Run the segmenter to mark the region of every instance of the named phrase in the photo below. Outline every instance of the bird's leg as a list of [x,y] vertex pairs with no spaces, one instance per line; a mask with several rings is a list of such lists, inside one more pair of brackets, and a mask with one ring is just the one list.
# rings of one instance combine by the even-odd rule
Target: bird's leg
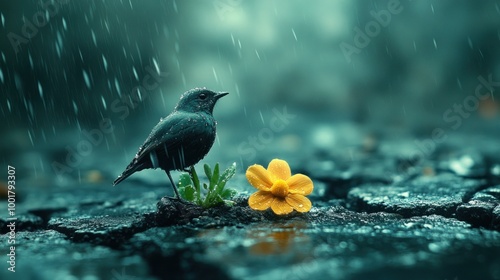
[[173,188],[175,195],[175,199],[177,199],[181,201],[182,201],[181,197],[180,196],[177,188],[171,176],[170,172],[165,170],[166,173],[169,178]]

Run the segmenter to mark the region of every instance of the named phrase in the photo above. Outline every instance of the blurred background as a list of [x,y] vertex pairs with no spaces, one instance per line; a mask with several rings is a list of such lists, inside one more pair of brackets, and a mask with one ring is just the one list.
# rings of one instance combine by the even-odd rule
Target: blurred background
[[[143,1],[135,0],[105,1],[48,0],[44,1],[1,1],[0,6],[1,31],[0,82],[2,93],[0,108],[2,136],[0,140],[1,160],[3,164],[16,166],[19,176],[31,186],[78,186],[86,182],[111,183],[130,161],[155,124],[172,110],[183,92],[197,86],[231,93],[217,104],[213,114],[218,121],[218,139],[204,162],[237,163],[241,171],[254,162],[264,164],[271,158],[281,157],[298,167],[323,156],[334,155],[346,162],[356,160],[356,151],[378,149],[384,153],[420,153],[426,156],[437,141],[452,143],[463,134],[479,137],[497,135],[500,127],[497,96],[500,89],[500,1],[432,0],[322,1],[286,0]],[[167,179],[161,171],[143,171],[130,178],[166,183]],[[400,138],[411,139],[398,148]]]

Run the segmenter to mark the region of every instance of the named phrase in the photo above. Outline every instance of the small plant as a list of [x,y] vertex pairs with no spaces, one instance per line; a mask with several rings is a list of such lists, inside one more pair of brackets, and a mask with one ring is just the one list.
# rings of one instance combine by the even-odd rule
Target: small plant
[[221,174],[219,170],[219,164],[217,163],[214,167],[213,172],[208,164],[204,164],[204,170],[209,182],[208,184],[204,183],[200,186],[200,181],[194,167],[190,166],[190,174],[186,173],[181,174],[178,185],[181,198],[194,203],[205,208],[208,208],[223,204],[230,205],[234,204],[231,200],[237,192],[233,189],[225,188],[226,182],[235,175],[236,169],[236,163],[234,163]]

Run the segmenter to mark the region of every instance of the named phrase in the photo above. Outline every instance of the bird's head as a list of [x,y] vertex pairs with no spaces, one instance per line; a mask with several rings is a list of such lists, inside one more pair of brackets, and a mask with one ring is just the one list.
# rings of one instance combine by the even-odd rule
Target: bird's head
[[195,112],[206,112],[212,114],[215,105],[218,99],[228,94],[227,92],[217,93],[207,89],[203,88],[196,88],[190,90],[186,92],[181,96],[180,100],[175,108],[176,111]]

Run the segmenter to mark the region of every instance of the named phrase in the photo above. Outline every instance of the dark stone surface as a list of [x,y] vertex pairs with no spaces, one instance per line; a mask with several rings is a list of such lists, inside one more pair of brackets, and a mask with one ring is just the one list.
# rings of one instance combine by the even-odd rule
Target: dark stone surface
[[471,224],[475,226],[480,226],[490,228],[494,227],[493,219],[494,215],[493,211],[500,203],[500,186],[493,186],[495,187],[490,187],[479,192],[474,195],[471,200],[464,204],[460,205],[457,209],[457,218],[461,220],[466,221]]
[[395,170],[394,165],[391,161],[384,161],[387,165],[377,165],[376,168],[365,168],[364,162],[359,162],[353,165],[352,163],[337,164],[333,161],[324,161],[322,162],[310,163],[304,173],[309,174],[318,180],[325,183],[327,186],[325,190],[323,199],[340,198],[345,199],[350,189],[356,186],[369,183],[378,184],[388,184],[392,182],[392,175],[397,174],[394,172],[387,173],[387,170]]
[[492,228],[497,230],[500,231],[500,205],[499,205],[495,207],[492,213],[493,218],[492,219]]
[[12,273],[3,268],[0,273],[0,279],[75,279],[76,276],[79,279],[128,279],[123,277],[133,271],[134,279],[155,279],[149,275],[149,272],[143,259],[137,256],[130,256],[103,246],[91,246],[85,243],[75,243],[68,240],[64,234],[53,230],[37,230],[39,231],[29,232],[22,231],[17,233],[16,244],[16,254],[17,256],[15,278],[12,278]]
[[[16,208],[17,279],[276,279],[500,279],[500,187],[494,173],[467,177],[440,167],[432,158],[418,163],[390,155],[377,168],[377,161],[383,160],[378,154],[372,162],[367,158],[340,164],[335,161],[304,165],[298,172],[308,173],[315,182],[315,191],[309,196],[314,205],[310,213],[295,213],[279,217],[268,211],[253,211],[247,205],[248,195],[256,190],[248,184],[243,174],[239,174],[227,185],[239,190],[233,206],[221,206],[207,209],[166,197],[171,191],[166,184],[156,185],[132,180],[114,188],[107,184],[87,184],[85,188],[33,189],[25,193]],[[7,215],[1,214],[2,234],[0,242],[8,244]],[[1,271],[0,279],[11,279],[11,275]]]
[[[178,226],[151,229],[135,235],[130,241],[133,250],[141,251],[156,273],[175,278],[183,276],[200,277],[204,275],[211,279],[351,279],[380,275],[375,279],[399,279],[410,273],[416,273],[420,277],[439,279],[459,277],[463,279],[500,277],[500,270],[492,272],[490,266],[500,258],[496,251],[500,246],[500,232],[472,229],[468,223],[435,215],[404,219],[399,215],[382,213],[364,214],[351,211],[339,206],[314,208],[310,213],[285,219],[268,219],[264,213],[260,222],[251,222],[244,218],[238,226],[226,226],[219,223],[220,217],[207,215],[200,219],[196,218],[182,227]],[[477,272],[472,272],[468,266],[456,269],[450,269],[470,262],[475,262]],[[212,211],[226,212],[223,208]]]
[[375,212],[383,212],[396,213],[406,217],[418,216],[436,214],[448,217],[454,216],[456,212],[456,208],[464,202],[470,195],[484,187],[487,181],[481,180],[464,179],[450,174],[443,174],[435,176],[422,176],[417,178],[410,182],[392,185],[365,185],[353,188],[348,195],[348,204],[350,208],[358,211]]
[[[33,231],[38,229],[43,228],[44,224],[45,224],[43,219],[39,216],[34,215],[29,213],[24,213],[26,214],[16,215],[17,220],[15,221],[16,223],[16,230],[19,231]],[[0,219],[0,233],[3,234],[8,232],[10,228],[6,228],[10,221],[6,219]]]

